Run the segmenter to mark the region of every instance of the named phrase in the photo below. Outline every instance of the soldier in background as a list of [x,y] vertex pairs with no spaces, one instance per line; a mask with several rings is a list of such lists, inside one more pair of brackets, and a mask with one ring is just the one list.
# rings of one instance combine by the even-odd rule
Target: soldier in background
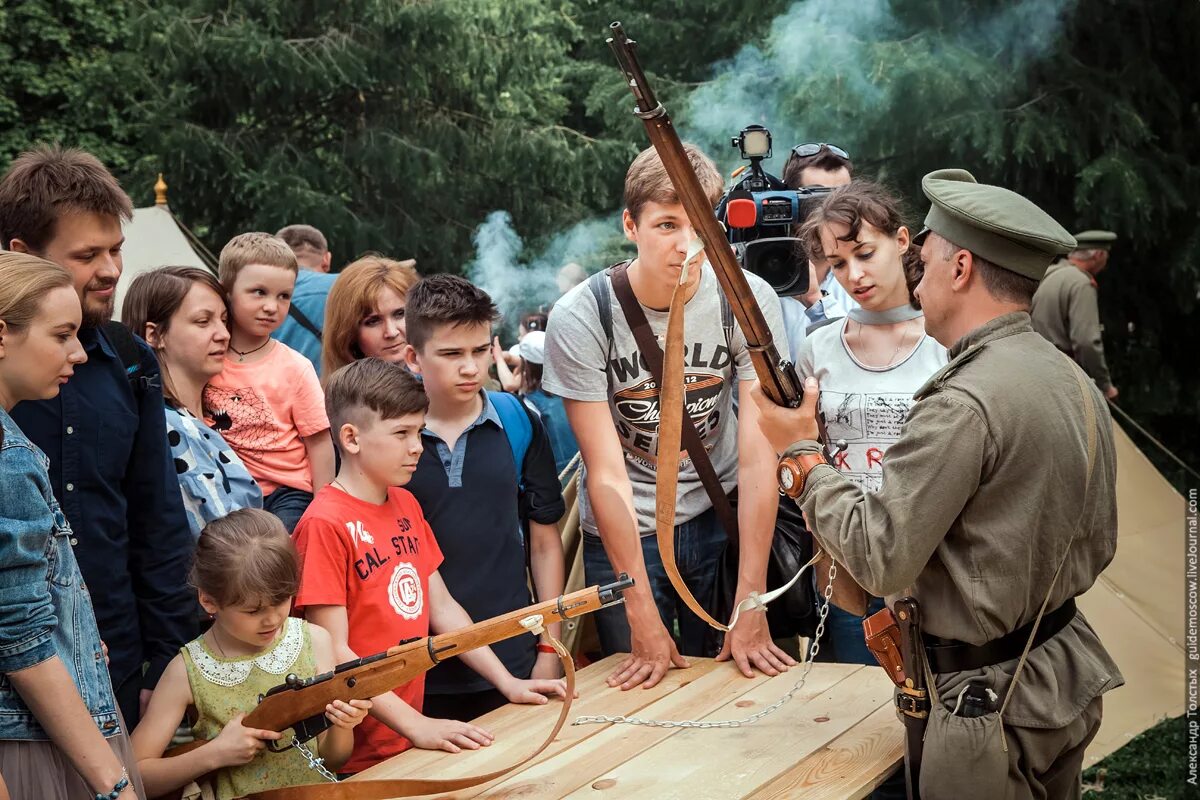
[[1117,237],[1115,233],[1099,230],[1089,230],[1076,234],[1077,247],[1067,258],[1058,260],[1050,266],[1033,299],[1031,314],[1034,329],[1061,350],[1073,358],[1097,384],[1108,400],[1116,399],[1119,391],[1112,383],[1104,354],[1099,315],[1096,277],[1107,265],[1110,248]]

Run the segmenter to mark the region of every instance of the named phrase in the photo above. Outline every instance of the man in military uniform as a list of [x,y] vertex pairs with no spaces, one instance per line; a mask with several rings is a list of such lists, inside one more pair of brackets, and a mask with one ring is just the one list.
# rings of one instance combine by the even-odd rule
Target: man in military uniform
[[1050,266],[1033,299],[1030,312],[1034,329],[1061,350],[1076,360],[1097,384],[1107,399],[1115,399],[1118,393],[1111,381],[1103,349],[1099,314],[1096,276],[1107,266],[1109,250],[1117,237],[1115,233],[1099,230],[1088,230],[1075,235],[1078,247],[1065,259],[1060,259]]
[[1116,548],[1115,462],[1110,418],[1100,393],[1073,362],[1033,331],[1028,312],[1031,296],[1054,256],[1074,249],[1076,240],[1031,201],[1003,188],[978,184],[963,170],[941,170],[925,176],[921,186],[932,204],[918,241],[926,270],[917,290],[929,334],[950,349],[951,361],[919,390],[899,440],[885,455],[881,490],[867,494],[823,461],[818,441],[816,380],[808,379],[804,404],[796,410],[777,407],[755,389],[765,435],[784,457],[779,466],[780,487],[802,507],[816,540],[869,592],[893,601],[906,594],[919,601],[924,621],[924,657],[935,688],[919,778],[924,800],[975,798],[1078,798],[1084,749],[1099,729],[1103,693],[1124,683],[1119,670],[1074,604],[1111,560]]

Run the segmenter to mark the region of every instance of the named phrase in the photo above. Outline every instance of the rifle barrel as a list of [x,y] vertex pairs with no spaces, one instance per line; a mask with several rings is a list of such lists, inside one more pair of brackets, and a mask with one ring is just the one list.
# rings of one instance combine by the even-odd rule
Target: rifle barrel
[[656,98],[636,56],[636,42],[628,38],[620,22],[610,24],[612,35],[607,41],[637,103],[634,113],[641,118],[651,141],[664,165],[690,221],[705,246],[705,252],[747,342],[752,362],[765,394],[778,405],[798,406],[802,397],[801,385],[790,363],[781,358],[766,320],[708,199],[701,187],[667,111]]

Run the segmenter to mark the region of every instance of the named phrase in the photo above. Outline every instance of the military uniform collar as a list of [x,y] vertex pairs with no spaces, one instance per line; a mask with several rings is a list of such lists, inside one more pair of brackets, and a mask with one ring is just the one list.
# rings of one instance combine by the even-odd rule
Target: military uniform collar
[[998,317],[964,335],[961,339],[949,349],[949,358],[953,361],[969,349],[998,339],[1032,330],[1031,318],[1028,312],[1013,312]]
[[914,395],[914,399],[921,400],[940,388],[946,380],[965,364],[974,358],[988,343],[1017,334],[1033,331],[1029,312],[1013,312],[996,318],[964,335],[949,351],[950,361],[930,378]]

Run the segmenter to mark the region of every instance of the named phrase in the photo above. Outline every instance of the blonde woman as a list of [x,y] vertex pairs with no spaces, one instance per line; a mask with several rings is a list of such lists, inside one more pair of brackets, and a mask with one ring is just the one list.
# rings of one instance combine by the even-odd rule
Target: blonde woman
[[87,356],[77,337],[82,312],[71,274],[56,264],[25,254],[0,252],[0,475],[0,611],[0,771],[13,800],[73,800],[80,797],[102,797],[123,800],[142,796],[133,753],[115,699],[92,605],[73,552],[74,535],[52,492],[46,456],[26,437],[8,413],[21,401],[52,399]]
[[404,316],[405,298],[410,288],[419,280],[414,260],[396,261],[377,254],[369,254],[348,265],[339,275],[330,291],[326,305],[323,334],[322,375],[328,377],[342,366],[365,357],[378,357],[393,363],[402,363],[406,344]]

